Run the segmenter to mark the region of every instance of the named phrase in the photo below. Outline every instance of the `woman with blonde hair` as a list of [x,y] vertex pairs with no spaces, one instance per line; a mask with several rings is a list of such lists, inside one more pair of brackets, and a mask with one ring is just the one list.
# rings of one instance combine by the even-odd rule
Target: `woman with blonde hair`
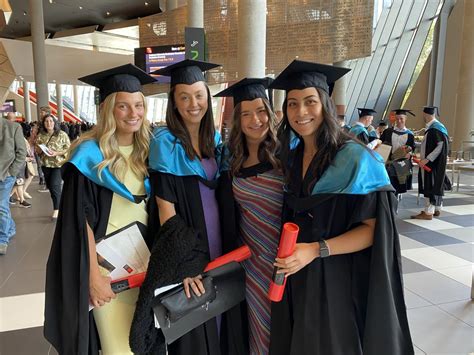
[[248,315],[249,345],[249,354],[269,354],[270,336],[271,303],[267,296],[273,271],[273,262],[276,256],[281,226],[281,214],[283,199],[283,175],[276,153],[278,146],[276,135],[276,118],[271,108],[266,92],[271,79],[267,78],[260,79],[246,78],[214,96],[232,96],[235,104],[232,120],[232,128],[219,183],[218,194],[221,205],[222,234],[229,243],[246,244],[252,252],[252,257],[242,263],[246,273],[246,296]]
[[[44,330],[45,336],[60,354],[98,354],[100,349],[102,354],[132,354],[128,342],[128,336],[138,293],[137,289],[128,290],[116,295],[111,289],[111,279],[98,262],[95,245],[99,239],[134,222],[147,223],[146,200],[148,186],[146,160],[149,148],[149,125],[146,121],[146,102],[141,90],[141,85],[154,82],[153,78],[135,66],[129,64],[84,77],[79,80],[100,88],[101,103],[98,124],[73,144],[69,160],[63,166],[64,187],[56,229],[47,266],[46,287],[45,322]],[[95,308],[89,313],[90,306]]]

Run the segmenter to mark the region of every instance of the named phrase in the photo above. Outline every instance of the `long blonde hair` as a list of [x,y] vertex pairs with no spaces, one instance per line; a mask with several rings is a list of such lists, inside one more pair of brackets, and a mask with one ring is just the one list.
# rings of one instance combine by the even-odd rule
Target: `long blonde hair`
[[110,94],[104,101],[101,108],[97,125],[91,130],[81,135],[73,144],[70,149],[70,157],[72,153],[82,142],[89,140],[96,140],[105,159],[97,165],[99,178],[106,167],[108,167],[112,174],[117,177],[119,181],[123,182],[127,168],[128,166],[138,176],[148,176],[146,161],[149,153],[150,131],[150,126],[146,120],[147,109],[145,96],[140,92],[144,105],[143,122],[139,131],[134,133],[133,150],[129,160],[125,159],[119,149],[119,145],[115,134],[116,130],[116,123],[113,112],[117,93]]

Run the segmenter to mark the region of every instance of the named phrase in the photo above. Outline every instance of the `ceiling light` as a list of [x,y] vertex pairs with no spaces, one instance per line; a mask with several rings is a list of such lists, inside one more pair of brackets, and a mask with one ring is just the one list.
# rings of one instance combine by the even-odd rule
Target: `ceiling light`
[[84,8],[81,6],[79,6],[79,9],[82,10]]
[[107,10],[106,15],[109,16],[110,14],[109,10],[108,12]]
[[52,4],[53,2],[53,0],[49,0],[49,3]]
[[147,2],[144,3],[146,7],[147,6],[150,4]]

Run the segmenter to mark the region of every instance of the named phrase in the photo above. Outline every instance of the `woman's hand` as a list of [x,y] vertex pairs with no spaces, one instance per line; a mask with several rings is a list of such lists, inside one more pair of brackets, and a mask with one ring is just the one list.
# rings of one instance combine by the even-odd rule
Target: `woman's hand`
[[98,307],[102,306],[106,303],[110,302],[112,299],[116,298],[116,294],[112,291],[111,286],[111,278],[109,277],[98,274],[97,275],[91,274],[89,284],[89,292],[90,302],[94,307]]
[[286,258],[276,258],[274,265],[280,269],[276,273],[284,273],[286,277],[291,275],[297,272],[303,268],[319,256],[319,243],[315,243],[298,243],[296,244],[294,253],[290,256]]
[[187,298],[191,298],[190,287],[193,291],[198,297],[205,293],[205,290],[202,281],[202,277],[203,276],[199,275],[197,276],[192,278],[190,277],[186,278],[183,280],[184,290],[187,297]]
[[421,167],[419,168],[422,168],[430,162],[428,159],[423,159],[417,164]]

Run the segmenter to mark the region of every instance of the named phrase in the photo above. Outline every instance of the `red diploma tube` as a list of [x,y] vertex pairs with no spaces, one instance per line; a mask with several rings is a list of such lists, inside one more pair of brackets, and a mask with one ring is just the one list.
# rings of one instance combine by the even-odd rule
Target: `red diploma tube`
[[115,280],[114,279],[111,283],[111,287],[114,293],[119,293],[126,290],[133,288],[140,287],[142,284],[145,278],[146,272],[141,272],[143,273],[140,273],[129,276]]
[[[277,256],[279,258],[285,258],[290,256],[293,254],[299,230],[299,228],[296,224],[292,223],[285,223],[282,230]],[[276,302],[280,302],[283,296],[284,291],[286,283],[286,279],[283,274],[277,274],[278,268],[275,267],[274,270],[272,280],[269,288],[268,297],[271,301]]]
[[[425,165],[424,167],[423,165],[423,169],[428,172],[431,172],[432,171],[431,168]],[[419,165],[419,164],[421,160],[415,157],[411,158],[413,159],[413,161]]]
[[[246,244],[236,249],[211,261],[206,267],[204,271],[205,272],[226,264],[233,261],[240,262],[247,259],[251,257],[251,253],[249,248]],[[141,287],[145,278],[146,273],[140,273],[115,280],[111,281],[111,287],[114,293],[118,293],[132,288]]]
[[219,257],[208,263],[208,264],[204,270],[206,272],[226,264],[233,261],[240,262],[247,259],[251,257],[251,251],[247,245],[244,245],[230,252]]

